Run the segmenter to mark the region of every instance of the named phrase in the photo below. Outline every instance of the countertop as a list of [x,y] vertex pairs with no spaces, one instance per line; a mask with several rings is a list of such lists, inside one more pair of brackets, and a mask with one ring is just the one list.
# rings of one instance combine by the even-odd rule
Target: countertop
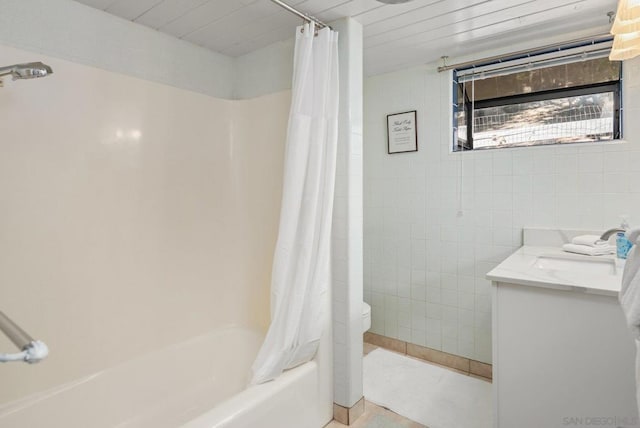
[[[617,296],[621,286],[622,273],[624,268],[624,260],[617,259],[615,255],[597,256],[583,256],[564,252],[560,247],[532,246],[525,245],[516,251],[485,276],[492,281],[528,286],[548,288],[571,291],[578,291],[595,294]],[[616,269],[615,275],[601,275],[570,270],[544,270],[534,267],[539,256],[555,256],[589,260],[598,259],[615,259]]]

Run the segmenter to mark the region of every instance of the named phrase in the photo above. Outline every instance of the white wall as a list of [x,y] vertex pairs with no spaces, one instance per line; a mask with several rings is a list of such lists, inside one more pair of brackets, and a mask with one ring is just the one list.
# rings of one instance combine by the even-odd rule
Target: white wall
[[[599,143],[507,149],[451,154],[451,74],[436,72],[437,63],[365,79],[365,219],[365,248],[364,297],[372,306],[372,332],[485,362],[491,362],[490,284],[483,276],[521,244],[522,226],[560,227],[602,230],[619,225],[618,214],[630,214],[632,225],[640,223],[640,136],[640,59],[624,63],[624,135],[628,143],[598,144]],[[418,152],[388,155],[386,143],[386,114],[418,110]],[[462,204],[463,216],[457,217],[459,200]]]
[[[291,28],[292,38],[235,58],[216,53],[152,29],[126,20],[71,0],[0,0],[0,42],[7,45],[145,79],[225,99],[247,99],[291,89],[295,27]],[[38,59],[36,54],[29,59]]]
[[245,99],[280,91],[291,89],[292,81],[294,45],[293,35],[295,30],[292,26],[292,38],[284,41],[275,43],[253,52],[234,58],[234,99]]
[[[214,96],[220,98],[232,98],[234,77],[234,59],[208,50],[71,0],[0,0],[0,40],[3,44],[76,62]],[[3,64],[10,65],[10,59],[3,59]],[[32,55],[28,59],[33,60],[38,55]]]
[[[13,364],[1,367],[0,404],[91,373],[130,358],[229,324],[238,323],[264,329],[269,321],[269,280],[279,214],[284,145],[290,95],[287,91],[255,99],[232,102],[42,55],[36,58],[50,64],[56,72],[48,78],[26,81],[6,81],[0,92],[1,135],[0,144],[0,237],[0,308],[37,338],[46,341],[51,349],[50,358],[38,365]],[[0,45],[0,57],[13,64],[34,59],[33,53]],[[0,351],[5,352],[15,348],[0,334]]]
[[361,24],[349,17],[331,23],[332,27],[339,32],[339,68],[340,94],[337,162],[332,234],[332,278],[334,357],[334,402],[349,409],[363,397],[362,362],[363,343],[362,326],[363,276],[363,159],[362,155],[363,87],[363,30]]

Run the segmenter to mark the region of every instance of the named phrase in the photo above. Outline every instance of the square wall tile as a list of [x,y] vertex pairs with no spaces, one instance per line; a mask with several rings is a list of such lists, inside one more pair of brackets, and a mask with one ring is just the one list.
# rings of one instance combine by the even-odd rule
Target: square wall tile
[[[640,85],[630,80],[628,75],[634,75],[631,66],[625,68],[625,91],[624,136],[628,143],[592,143],[477,151],[468,153],[450,153],[449,104],[450,82],[440,74],[428,71],[430,66],[367,78],[366,95],[364,163],[366,288],[370,300],[379,302],[376,292],[409,299],[412,307],[387,312],[394,320],[388,324],[404,337],[412,336],[408,342],[464,356],[482,363],[491,363],[491,285],[484,275],[522,245],[522,230],[526,227],[604,229],[619,224],[619,214],[629,214],[633,223],[640,224],[640,188],[633,185],[640,180],[640,121],[632,119],[640,114],[640,105],[633,105],[640,96]],[[417,110],[434,112],[428,118],[429,123],[420,129],[420,151],[402,156],[386,155],[386,133],[380,118],[385,118],[389,105],[389,92],[379,88],[403,88],[401,98],[411,100]],[[425,91],[425,86],[446,95],[434,110]],[[377,331],[384,325],[385,309],[372,321]],[[394,264],[394,269],[384,268],[385,263]],[[384,251],[391,241],[392,247]]]

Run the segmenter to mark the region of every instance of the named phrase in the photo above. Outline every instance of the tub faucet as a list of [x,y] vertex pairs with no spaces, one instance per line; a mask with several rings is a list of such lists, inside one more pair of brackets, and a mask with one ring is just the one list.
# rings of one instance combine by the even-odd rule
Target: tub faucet
[[611,236],[611,235],[615,234],[619,232],[626,232],[626,230],[621,228],[613,228],[606,231],[601,235],[600,239],[606,241],[608,241]]

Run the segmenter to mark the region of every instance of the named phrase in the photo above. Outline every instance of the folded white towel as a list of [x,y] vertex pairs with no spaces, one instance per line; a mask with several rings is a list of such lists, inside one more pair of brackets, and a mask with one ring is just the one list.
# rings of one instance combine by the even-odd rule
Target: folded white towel
[[580,245],[584,245],[594,247],[598,247],[608,245],[607,241],[600,239],[600,236],[594,235],[580,235],[573,238],[571,242],[573,244]]
[[574,253],[592,256],[598,256],[603,255],[614,254],[616,250],[616,247],[611,245],[593,247],[593,246],[582,245],[572,244],[564,244],[562,247],[564,251]]

